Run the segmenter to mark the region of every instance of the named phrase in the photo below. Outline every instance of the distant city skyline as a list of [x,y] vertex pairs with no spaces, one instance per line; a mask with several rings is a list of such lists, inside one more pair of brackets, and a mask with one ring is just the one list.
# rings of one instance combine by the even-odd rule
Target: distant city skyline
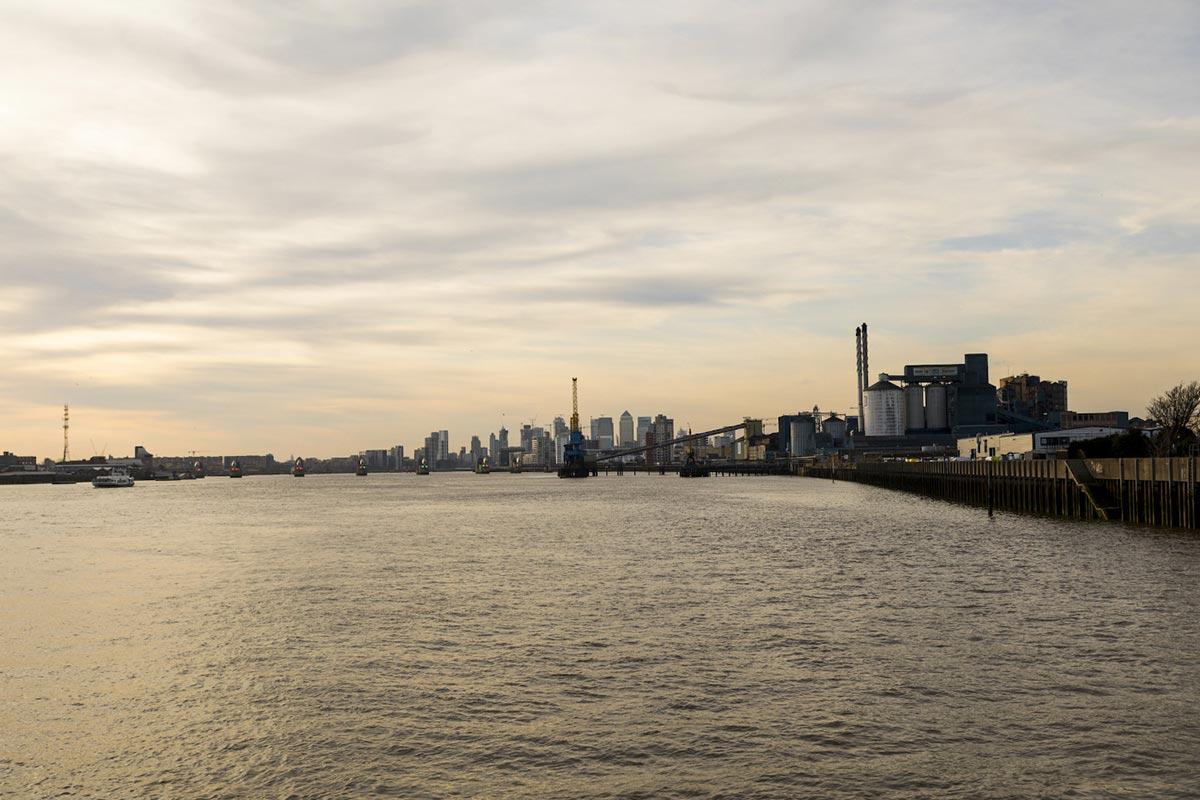
[[61,452],[61,405],[72,405],[73,454],[129,453],[136,444],[167,454],[249,452],[335,456],[405,444],[412,453],[433,430],[451,430],[456,449],[474,435],[570,415],[570,376],[580,376],[581,417],[666,414],[693,430],[812,408],[854,411],[854,325],[872,324],[871,372],[989,352],[993,379],[1027,372],[1069,381],[1072,410],[1142,413],[1149,397],[1200,374],[1200,205],[1197,4],[1109,5],[1080,2],[909,7],[795,2],[689,4],[515,4],[291,5],[163,0],[152,4],[30,3],[7,9],[0,37],[0,232],[0,449],[46,457]]

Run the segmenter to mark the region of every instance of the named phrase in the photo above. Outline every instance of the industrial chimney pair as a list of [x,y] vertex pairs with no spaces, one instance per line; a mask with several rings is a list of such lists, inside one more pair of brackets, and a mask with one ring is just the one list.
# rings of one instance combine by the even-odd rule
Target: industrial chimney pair
[[863,323],[855,331],[856,341],[857,392],[858,396],[858,431],[865,436],[866,426],[864,400],[864,392],[868,387],[867,377],[869,373],[868,354],[868,340],[867,323]]

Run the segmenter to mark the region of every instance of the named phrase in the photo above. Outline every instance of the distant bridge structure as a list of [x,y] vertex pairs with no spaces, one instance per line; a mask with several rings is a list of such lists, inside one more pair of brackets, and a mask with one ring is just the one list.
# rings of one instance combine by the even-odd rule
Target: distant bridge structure
[[694,433],[672,439],[664,442],[624,449],[619,451],[599,456],[595,459],[596,463],[608,461],[642,453],[661,448],[668,448],[680,444],[747,428],[750,425],[755,423],[747,420],[740,423],[702,432]]

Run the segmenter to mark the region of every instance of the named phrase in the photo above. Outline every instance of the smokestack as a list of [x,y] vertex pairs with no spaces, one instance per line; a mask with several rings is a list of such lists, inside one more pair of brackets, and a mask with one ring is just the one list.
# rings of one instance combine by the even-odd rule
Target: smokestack
[[860,428],[862,431],[863,409],[863,395],[864,381],[863,360],[862,337],[862,327],[856,327],[855,333],[856,339],[856,355],[858,410],[858,417]]
[[[868,328],[867,323],[863,322],[861,326],[862,336],[862,387],[860,390],[860,394],[868,388],[870,383],[868,340]],[[865,437],[866,433],[866,420],[865,407],[861,407],[859,423],[860,430]]]
[[870,384],[869,379],[870,372],[869,368],[868,347],[868,324],[864,322],[861,327],[862,331],[863,374],[863,389],[868,389]]

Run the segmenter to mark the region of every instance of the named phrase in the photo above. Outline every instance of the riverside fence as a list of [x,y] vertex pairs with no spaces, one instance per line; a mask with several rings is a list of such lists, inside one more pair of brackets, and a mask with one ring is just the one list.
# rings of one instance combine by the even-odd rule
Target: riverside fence
[[1155,526],[1200,529],[1197,458],[1055,459],[1023,461],[987,461],[865,462],[819,462],[799,468],[802,475],[851,481],[916,493],[931,497],[1010,511],[1091,520],[1112,520]]

